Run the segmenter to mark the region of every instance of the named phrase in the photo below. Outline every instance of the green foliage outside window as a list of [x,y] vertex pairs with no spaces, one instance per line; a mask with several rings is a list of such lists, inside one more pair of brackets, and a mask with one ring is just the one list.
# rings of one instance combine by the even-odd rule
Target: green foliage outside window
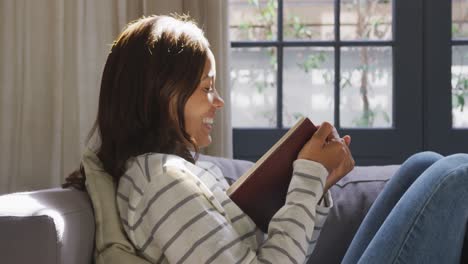
[[[369,66],[372,59],[369,55],[367,48],[362,48],[360,54],[360,67],[356,69],[341,72],[340,89],[350,89],[352,86],[350,79],[353,71],[357,71],[360,76],[361,82],[359,86],[359,91],[363,105],[362,114],[352,122],[359,127],[372,127],[374,123],[376,116],[381,115],[387,122],[391,121],[388,113],[380,107],[371,108],[368,94],[371,89],[369,82],[369,75],[381,73],[381,69],[375,69]],[[382,36],[386,34],[389,29],[389,25],[385,24],[383,17],[372,16],[369,14],[375,14],[375,10],[378,4],[388,4],[388,1],[376,0],[368,0],[364,6],[360,6],[361,1],[357,1],[357,16],[356,34],[362,38],[367,38],[372,34],[375,36]],[[277,0],[268,0],[264,6],[261,6],[258,0],[248,0],[249,5],[253,7],[259,18],[258,26],[250,22],[245,22],[240,25],[239,29],[242,35],[252,36],[255,28],[262,27],[265,35],[265,39],[274,39],[274,31],[277,18]],[[300,17],[292,15],[285,19],[289,25],[285,27],[289,34],[298,39],[312,39],[312,33],[305,23],[301,21]],[[296,63],[299,69],[307,73],[314,69],[322,68],[326,56],[322,52],[317,54],[311,54],[302,61]],[[266,89],[275,87],[275,83],[265,80],[261,81],[254,81],[253,85],[260,94]],[[276,54],[273,49],[266,49],[268,54],[272,68],[277,69]],[[276,113],[265,113],[261,114],[273,123]],[[325,82],[331,81],[331,71],[322,75]],[[291,117],[295,119],[303,115],[300,113],[292,113]],[[350,8],[356,8],[355,5]]]
[[467,76],[460,73],[458,74],[452,74],[452,78],[455,84],[452,89],[452,104],[453,108],[459,109],[460,112],[463,112],[466,103],[465,98],[467,98],[468,96],[468,76]]

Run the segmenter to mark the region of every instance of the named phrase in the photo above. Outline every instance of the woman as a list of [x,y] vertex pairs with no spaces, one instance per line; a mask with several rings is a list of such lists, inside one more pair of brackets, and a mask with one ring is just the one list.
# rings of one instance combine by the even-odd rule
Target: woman
[[[122,223],[129,238],[141,256],[154,263],[305,263],[312,252],[332,203],[328,188],[354,168],[354,161],[348,147],[352,138],[348,136],[341,138],[330,123],[323,123],[302,149],[294,163],[294,171],[285,204],[274,216],[265,235],[261,234],[254,224],[224,193],[228,185],[220,170],[196,161],[198,150],[210,144],[213,121],[217,111],[225,105],[214,86],[216,75],[215,60],[202,31],[191,22],[184,19],[164,16],[152,16],[132,22],[115,41],[106,63],[102,79],[97,122],[101,142],[97,154],[105,170],[118,182],[117,203]],[[460,255],[467,214],[467,155],[461,155],[444,158],[432,153],[422,153],[410,158],[393,178],[368,214],[345,258],[346,263],[381,263],[402,261],[413,262],[430,255],[433,263],[457,261]],[[446,243],[445,231],[457,238]],[[388,235],[393,235],[395,243],[383,243]],[[441,235],[434,239],[429,236],[437,231]],[[449,208],[455,201],[457,208]],[[419,219],[422,214],[426,217],[424,221]]]

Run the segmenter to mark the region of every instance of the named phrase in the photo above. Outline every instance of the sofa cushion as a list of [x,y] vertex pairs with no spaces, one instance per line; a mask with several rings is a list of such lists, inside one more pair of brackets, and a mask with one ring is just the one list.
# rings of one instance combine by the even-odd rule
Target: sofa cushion
[[252,167],[254,163],[249,161],[233,159],[230,159],[205,155],[200,154],[198,160],[199,161],[204,161],[212,163],[221,169],[223,175],[230,184],[240,177],[244,173],[250,168]]
[[86,175],[86,188],[91,199],[94,210],[95,223],[96,227],[95,242],[95,259],[97,263],[127,263],[144,264],[150,263],[136,255],[135,250],[133,246],[127,238],[125,234],[119,218],[116,203],[116,187],[112,178],[109,174],[105,172],[100,161],[94,152],[90,149],[86,149],[83,158],[82,163],[84,167]]
[[335,263],[340,263],[363,219],[378,195],[384,187],[386,183],[396,171],[400,165],[388,165],[386,166],[357,166],[345,177],[331,187],[330,191],[334,201],[334,206],[331,210],[322,230],[315,249],[308,263],[324,263],[328,264]]

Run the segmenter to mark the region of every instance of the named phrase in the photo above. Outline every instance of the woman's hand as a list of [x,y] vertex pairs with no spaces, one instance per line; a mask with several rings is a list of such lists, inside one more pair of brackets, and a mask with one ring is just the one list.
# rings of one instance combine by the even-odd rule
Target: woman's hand
[[355,163],[350,151],[349,146],[351,141],[351,137],[347,135],[342,138],[340,138],[335,128],[329,122],[324,122],[318,129],[311,138],[304,146],[298,154],[298,159],[305,159],[315,161],[322,164],[326,168],[329,173],[325,184],[324,191],[325,192],[333,185],[353,169]]
[[[343,148],[345,152],[343,159],[340,164],[336,168],[332,170],[327,178],[324,189],[324,193],[326,193],[331,186],[332,186],[342,178],[345,176],[354,168],[355,162],[353,158],[350,150],[349,147],[351,140],[351,138],[348,134],[341,139],[340,137],[339,139],[343,143]],[[337,139],[333,139],[331,140],[335,140]]]

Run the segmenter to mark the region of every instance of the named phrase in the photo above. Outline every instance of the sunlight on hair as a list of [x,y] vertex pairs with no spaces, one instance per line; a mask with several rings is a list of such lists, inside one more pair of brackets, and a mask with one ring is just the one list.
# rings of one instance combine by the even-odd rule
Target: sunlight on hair
[[57,239],[59,242],[62,241],[65,224],[63,217],[60,213],[55,210],[48,208],[44,205],[40,203],[35,199],[30,196],[28,192],[12,194],[0,197],[0,212],[2,212],[0,215],[23,217],[30,216],[47,216],[53,219],[57,232]]
[[208,42],[204,36],[203,31],[193,22],[189,21],[185,21],[179,20],[175,18],[167,16],[161,16],[158,21],[157,25],[154,29],[153,34],[157,40],[164,32],[169,32],[173,33],[175,38],[178,39],[183,34],[187,35],[194,41],[203,43],[203,45],[208,46]]

